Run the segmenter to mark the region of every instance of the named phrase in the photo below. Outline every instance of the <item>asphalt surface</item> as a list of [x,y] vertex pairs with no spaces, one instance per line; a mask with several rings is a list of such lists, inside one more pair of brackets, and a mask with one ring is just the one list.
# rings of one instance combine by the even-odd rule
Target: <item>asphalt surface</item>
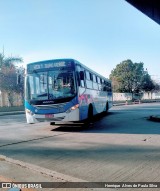
[[[94,126],[83,131],[76,131],[73,133],[73,129],[67,131],[62,128],[57,129],[53,129],[52,133],[48,130],[52,128],[47,126],[43,127],[32,126],[33,130],[31,134],[27,124],[21,126],[21,120],[17,118],[18,123],[16,127],[12,126],[11,121],[13,120],[11,115],[7,120],[7,115],[1,122],[0,153],[5,154],[0,156],[0,181],[14,181],[51,182],[59,182],[61,187],[64,182],[88,182],[97,180],[104,182],[109,181],[113,182],[126,181],[159,181],[160,174],[159,171],[159,151],[160,141],[159,136],[160,132],[159,123],[151,122],[149,118],[150,115],[155,116],[159,113],[159,105],[141,104],[140,105],[126,106],[118,106],[110,111],[109,115],[94,122]],[[10,140],[3,138],[3,133],[8,132],[13,133],[14,130],[14,134],[10,134]],[[48,188],[46,190],[66,190],[59,188]],[[90,190],[101,190],[99,189],[87,188]],[[84,188],[78,188],[75,190],[84,190]],[[145,188],[138,188],[138,190],[142,190]],[[43,189],[39,188],[36,190],[45,190]],[[97,174],[97,178],[95,179],[95,174]],[[127,188],[127,190],[133,190],[128,188]],[[10,130],[14,127],[13,131]],[[20,136],[17,136],[18,132]]]

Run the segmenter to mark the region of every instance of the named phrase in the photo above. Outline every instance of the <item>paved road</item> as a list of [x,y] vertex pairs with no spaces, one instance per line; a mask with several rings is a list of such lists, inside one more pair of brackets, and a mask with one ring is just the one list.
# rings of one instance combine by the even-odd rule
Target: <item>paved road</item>
[[4,155],[8,157],[32,164],[61,173],[64,175],[87,181],[102,182],[123,181],[127,182],[131,181],[146,182],[150,181],[155,182],[160,181],[160,174],[159,170],[160,166],[160,123],[153,122],[148,120],[149,115],[157,115],[160,110],[160,104],[142,104],[138,105],[115,106],[111,109],[107,116],[96,117],[93,126],[87,127],[82,127],[77,130],[73,128],[60,128],[51,126],[47,123],[43,123],[31,125],[26,124],[24,115],[14,116],[1,116],[0,133],[0,154]]

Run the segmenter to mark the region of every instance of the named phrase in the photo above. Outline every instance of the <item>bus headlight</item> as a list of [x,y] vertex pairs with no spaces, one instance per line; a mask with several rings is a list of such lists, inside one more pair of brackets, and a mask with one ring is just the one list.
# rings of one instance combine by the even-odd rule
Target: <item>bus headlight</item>
[[31,110],[27,109],[25,110],[26,112],[27,113],[31,115],[35,115],[34,114]]
[[79,104],[77,104],[71,107],[71,108],[66,111],[66,113],[70,113],[72,111],[77,109],[78,107],[79,109]]
[[70,109],[73,110],[77,109],[78,107],[79,109],[79,104],[75,104],[77,105],[71,107]]

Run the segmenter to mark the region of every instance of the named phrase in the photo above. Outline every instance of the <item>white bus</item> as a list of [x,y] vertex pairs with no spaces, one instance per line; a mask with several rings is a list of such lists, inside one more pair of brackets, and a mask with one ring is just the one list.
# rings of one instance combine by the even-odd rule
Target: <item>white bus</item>
[[95,115],[102,112],[107,112],[112,105],[112,94],[111,81],[90,69],[84,65],[77,61],[73,59],[56,59],[52,60],[48,60],[28,64],[27,66],[25,78],[25,107],[27,123],[34,123],[42,121],[72,121],[72,122],[85,120],[91,118]]

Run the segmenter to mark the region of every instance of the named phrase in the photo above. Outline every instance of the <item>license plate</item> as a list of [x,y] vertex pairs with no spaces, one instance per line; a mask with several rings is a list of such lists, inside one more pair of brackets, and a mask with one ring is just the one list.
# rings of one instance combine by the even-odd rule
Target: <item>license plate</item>
[[45,118],[53,118],[55,116],[52,114],[45,114]]

